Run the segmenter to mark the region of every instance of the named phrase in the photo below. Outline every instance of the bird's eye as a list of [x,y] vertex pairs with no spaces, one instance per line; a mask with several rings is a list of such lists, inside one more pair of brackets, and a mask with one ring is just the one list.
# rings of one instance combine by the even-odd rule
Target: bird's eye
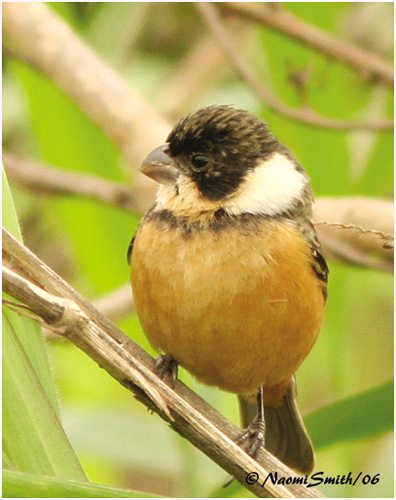
[[200,171],[204,170],[207,166],[209,162],[209,160],[207,156],[201,154],[197,154],[192,157],[191,162],[194,170],[196,171]]

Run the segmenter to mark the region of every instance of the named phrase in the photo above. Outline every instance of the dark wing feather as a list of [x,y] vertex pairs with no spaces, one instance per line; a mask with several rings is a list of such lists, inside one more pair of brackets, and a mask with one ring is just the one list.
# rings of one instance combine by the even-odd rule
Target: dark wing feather
[[313,261],[312,262],[312,267],[315,272],[323,284],[323,294],[326,300],[327,294],[327,285],[329,270],[322,252],[321,245],[319,241],[314,227],[310,220],[306,218],[300,218],[292,221],[295,227],[299,230],[306,240],[309,245],[312,252]]
[[326,301],[327,297],[327,286],[329,270],[325,259],[322,253],[322,250],[315,232],[313,240],[311,243],[311,247],[312,253],[314,259],[312,265],[315,272],[319,278],[322,282],[323,286],[323,294]]
[[131,241],[128,248],[127,255],[127,261],[130,266],[130,264],[131,258],[135,236],[134,236]]
[[320,247],[318,248],[313,248],[312,251],[314,259],[313,267],[316,273],[320,279],[326,283],[327,283],[328,279],[329,270],[327,264],[323,255],[321,251]]

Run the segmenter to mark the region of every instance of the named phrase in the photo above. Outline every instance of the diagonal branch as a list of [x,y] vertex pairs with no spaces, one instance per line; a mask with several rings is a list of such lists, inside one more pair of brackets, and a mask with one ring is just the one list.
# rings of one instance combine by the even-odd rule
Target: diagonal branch
[[[74,100],[83,112],[104,131],[107,136],[118,146],[130,163],[131,168],[135,169],[147,152],[163,142],[169,131],[170,127],[154,108],[140,97],[75,34],[64,21],[42,2],[4,2],[2,6],[3,18],[3,31],[7,45],[13,53],[45,75]],[[136,180],[138,202],[144,206],[146,200],[154,197],[156,183],[140,175]]]
[[258,497],[323,497],[320,493],[312,488],[307,488],[301,484],[280,485],[267,481],[262,488],[262,481],[249,485],[245,477],[254,470],[263,481],[268,475],[269,471],[278,472],[279,476],[286,478],[297,478],[299,477],[269,453],[264,451],[259,464],[233,441],[240,434],[240,430],[228,421],[180,382],[176,381],[174,390],[156,376],[153,370],[154,362],[145,352],[97,311],[74,290],[26,248],[3,229],[3,286],[5,291],[28,307],[32,312],[39,316],[46,326],[56,333],[65,336],[86,353],[111,375],[121,382],[126,388],[134,393],[138,400],[160,415],[172,428],[190,441]]
[[[242,57],[234,41],[229,35],[223,24],[216,8],[209,2],[200,2],[196,4],[202,16],[221,46],[225,54],[234,70],[240,77],[270,109],[289,118],[306,124],[312,126],[337,130],[356,130],[360,129],[371,130],[384,130],[393,129],[393,120],[385,120],[378,122],[354,122],[331,118],[319,115],[315,111],[306,108],[298,109],[287,106],[280,101],[261,83]],[[219,7],[225,3],[218,3]]]
[[393,65],[379,56],[329,34],[317,27],[300,19],[283,8],[274,8],[269,4],[259,4],[248,2],[222,2],[217,4],[221,9],[282,32],[284,34],[300,41],[308,45],[332,58],[340,61],[353,68],[367,78],[375,78],[393,89],[394,81],[394,70]]
[[165,138],[169,130],[168,125],[155,110],[155,109],[142,99],[73,32],[67,24],[42,2],[4,2],[3,6],[3,30],[12,49],[17,56],[21,54],[28,62],[48,77],[74,100],[80,107],[120,148],[132,162],[139,158]]

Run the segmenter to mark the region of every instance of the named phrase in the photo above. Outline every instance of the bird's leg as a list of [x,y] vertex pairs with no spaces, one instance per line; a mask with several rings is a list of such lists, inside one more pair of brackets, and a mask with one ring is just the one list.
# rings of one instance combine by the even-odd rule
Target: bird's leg
[[[265,444],[265,432],[266,428],[264,410],[264,402],[263,387],[260,388],[257,394],[258,413],[254,419],[244,431],[240,437],[235,442],[240,445],[249,439],[250,443],[245,449],[247,453],[255,459],[258,459],[261,451]],[[232,476],[223,486],[224,489],[229,486],[233,481],[234,479]]]
[[264,409],[264,402],[263,387],[260,387],[257,396],[258,412],[256,417],[249,425],[236,442],[240,445],[241,444],[248,440],[250,443],[246,448],[247,453],[256,459],[259,457],[261,451],[265,446],[265,433],[266,429]]
[[154,370],[157,375],[163,380],[167,382],[174,388],[178,375],[178,362],[170,356],[166,355],[160,355],[156,360]]

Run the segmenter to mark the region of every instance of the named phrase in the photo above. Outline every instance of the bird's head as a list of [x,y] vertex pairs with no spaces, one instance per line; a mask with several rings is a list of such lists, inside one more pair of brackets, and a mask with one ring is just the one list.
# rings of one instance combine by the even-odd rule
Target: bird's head
[[274,216],[290,212],[302,203],[302,199],[311,202],[311,193],[307,176],[293,156],[277,139],[270,131],[268,125],[247,111],[235,109],[228,106],[213,105],[200,110],[184,118],[173,128],[164,144],[155,149],[143,160],[140,171],[162,184],[156,203],[164,206],[172,200],[175,206],[188,205],[188,210],[216,210],[221,209],[233,215],[248,213]]

